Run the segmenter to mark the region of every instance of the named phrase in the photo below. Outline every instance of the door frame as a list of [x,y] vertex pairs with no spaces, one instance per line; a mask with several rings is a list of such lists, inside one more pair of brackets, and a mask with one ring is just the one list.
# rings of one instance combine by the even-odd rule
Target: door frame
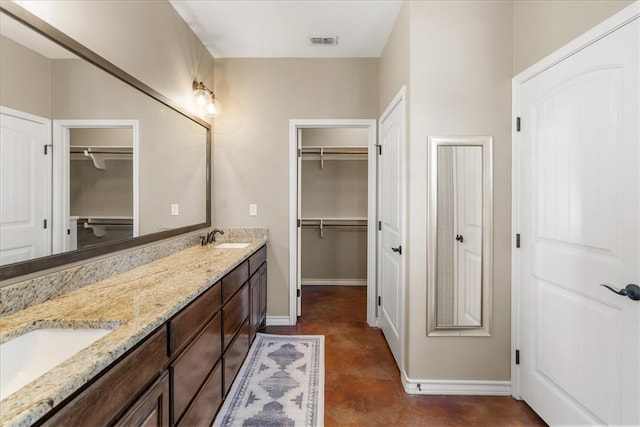
[[640,2],[636,1],[622,10],[556,51],[515,76],[512,81],[512,195],[512,221],[511,282],[511,310],[512,314],[511,329],[511,395],[517,399],[521,399],[520,392],[520,373],[516,364],[516,352],[520,345],[520,328],[521,322],[519,270],[520,260],[519,253],[516,247],[516,235],[519,231],[520,220],[520,183],[519,179],[520,171],[518,166],[520,161],[520,140],[517,128],[517,119],[520,115],[520,86],[529,80],[599,40],[635,19],[640,19]]
[[376,298],[377,292],[376,230],[377,212],[377,156],[375,156],[377,139],[377,121],[373,119],[290,119],[289,124],[289,317],[289,325],[295,325],[297,321],[298,257],[299,252],[297,223],[298,215],[298,130],[306,128],[368,128],[368,209],[367,216],[368,222],[367,235],[367,323],[371,326],[377,326]]
[[139,120],[131,120],[64,119],[52,121],[53,167],[53,192],[54,196],[53,205],[53,254],[67,251],[67,229],[69,228],[70,204],[69,184],[70,178],[70,129],[81,128],[123,128],[132,129],[133,167],[133,237],[139,237]]

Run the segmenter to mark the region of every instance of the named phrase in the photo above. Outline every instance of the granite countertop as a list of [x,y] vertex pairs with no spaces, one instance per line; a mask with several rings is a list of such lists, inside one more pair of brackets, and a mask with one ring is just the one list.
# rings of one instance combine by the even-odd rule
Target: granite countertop
[[219,249],[212,245],[191,247],[171,255],[12,314],[0,317],[0,344],[36,328],[61,327],[104,327],[113,331],[42,376],[0,402],[0,426],[29,426],[85,384],[156,329],[267,242],[266,237],[253,238],[245,249]]

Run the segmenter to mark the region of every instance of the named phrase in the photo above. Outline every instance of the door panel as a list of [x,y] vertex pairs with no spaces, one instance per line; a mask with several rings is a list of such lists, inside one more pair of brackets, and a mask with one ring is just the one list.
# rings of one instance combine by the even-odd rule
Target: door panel
[[[2,113],[0,119],[0,266],[44,256],[51,254],[51,223],[50,218],[51,168],[50,157],[44,154],[45,144],[49,144],[47,124]],[[44,228],[44,220],[48,220],[48,228]]]
[[518,142],[520,195],[519,216],[521,239],[519,270],[520,294],[520,395],[550,424],[640,425],[640,333],[640,302],[615,294],[599,285],[608,283],[617,288],[640,281],[640,173],[640,154],[638,94],[638,18],[522,84],[519,108],[522,118],[521,138]]
[[403,236],[404,219],[403,156],[404,133],[403,129],[404,117],[404,99],[402,98],[380,121],[379,141],[382,153],[379,157],[379,207],[381,226],[378,239],[379,276],[380,280],[378,293],[380,298],[379,309],[379,324],[399,367],[402,367],[402,337],[403,329],[402,324],[403,306],[402,289],[404,285]]
[[483,205],[482,190],[483,186],[482,155],[482,147],[454,147],[454,161],[453,166],[455,173],[454,190],[456,194],[456,206],[453,214],[457,216],[455,234],[462,236],[461,241],[457,241],[457,251],[455,263],[455,270],[454,289],[456,302],[457,326],[476,326],[482,324],[482,297],[476,293],[481,292],[482,270],[482,243]]

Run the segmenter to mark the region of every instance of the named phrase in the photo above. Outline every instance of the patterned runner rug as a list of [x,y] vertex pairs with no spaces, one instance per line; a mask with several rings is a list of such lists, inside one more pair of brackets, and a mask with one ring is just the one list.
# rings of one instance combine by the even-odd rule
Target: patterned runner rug
[[324,336],[309,336],[257,334],[246,359],[237,376],[223,405],[214,422],[213,426],[324,426]]

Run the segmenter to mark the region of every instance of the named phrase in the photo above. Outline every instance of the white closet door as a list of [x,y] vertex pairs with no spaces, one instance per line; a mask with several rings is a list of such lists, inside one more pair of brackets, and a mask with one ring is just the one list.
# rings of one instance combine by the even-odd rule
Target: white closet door
[[44,119],[21,118],[16,115],[2,112],[0,118],[0,266],[44,256],[51,254],[51,164],[50,155],[45,155],[45,145],[50,144],[48,121]]
[[379,164],[379,217],[382,229],[379,233],[378,247],[379,313],[379,324],[398,365],[402,370],[402,345],[404,306],[403,296],[405,256],[403,252],[404,240],[404,131],[404,97],[399,102],[395,101],[390,110],[381,117],[380,124],[379,141],[382,152]]
[[550,425],[640,425],[640,302],[612,292],[601,285],[606,283],[618,289],[640,281],[640,221],[639,48],[639,25],[637,16],[634,20],[573,54],[520,86],[521,138],[516,142],[519,153],[519,224],[522,244],[517,253],[520,290],[520,395]]

